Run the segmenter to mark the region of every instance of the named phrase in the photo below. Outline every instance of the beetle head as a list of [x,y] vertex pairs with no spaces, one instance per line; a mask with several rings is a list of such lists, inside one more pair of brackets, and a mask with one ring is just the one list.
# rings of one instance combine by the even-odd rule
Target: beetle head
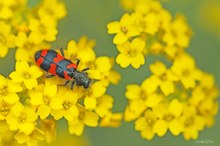
[[76,70],[76,71],[73,72],[73,78],[76,84],[76,85],[81,86],[82,86],[86,89],[89,87],[92,80],[89,78],[86,72],[81,72]]

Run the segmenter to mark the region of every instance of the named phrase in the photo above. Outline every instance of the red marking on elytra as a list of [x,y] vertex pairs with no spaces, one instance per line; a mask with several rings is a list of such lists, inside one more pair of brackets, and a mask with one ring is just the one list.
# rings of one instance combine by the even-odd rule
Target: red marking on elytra
[[56,63],[57,63],[64,59],[64,57],[59,54],[57,54],[57,57],[52,60]]
[[50,65],[50,69],[47,71],[49,72],[55,75],[56,75],[56,66],[57,68],[56,64],[51,63],[53,64]]
[[65,67],[69,69],[72,68],[76,69],[77,67],[77,65],[73,63],[70,64]]
[[64,78],[67,80],[71,80],[71,78],[68,74],[67,71],[64,71]]
[[37,63],[39,67],[40,66],[44,60],[42,57],[40,57],[37,59]]
[[49,50],[44,49],[46,50],[42,50],[41,52],[41,56],[43,56],[43,57],[47,55],[48,51]]

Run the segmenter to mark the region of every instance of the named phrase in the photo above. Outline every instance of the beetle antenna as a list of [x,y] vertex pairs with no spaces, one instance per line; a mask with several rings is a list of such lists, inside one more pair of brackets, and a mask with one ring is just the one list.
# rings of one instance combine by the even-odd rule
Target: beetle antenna
[[90,67],[87,67],[83,69],[82,72],[84,72],[90,69],[88,68]]
[[60,48],[60,52],[62,56],[64,56],[64,52],[62,48]]

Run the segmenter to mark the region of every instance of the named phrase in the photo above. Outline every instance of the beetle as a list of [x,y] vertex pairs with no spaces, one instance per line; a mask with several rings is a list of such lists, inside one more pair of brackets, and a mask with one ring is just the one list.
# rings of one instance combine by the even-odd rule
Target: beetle
[[53,50],[44,49],[36,52],[35,55],[35,60],[38,66],[45,71],[49,73],[45,76],[48,78],[50,78],[56,76],[56,75],[67,80],[66,81],[63,85],[62,83],[63,86],[67,86],[73,78],[73,80],[71,84],[71,89],[73,89],[75,82],[77,86],[82,86],[86,89],[89,87],[92,80],[88,77],[88,75],[86,71],[90,69],[89,68],[85,68],[82,70],[81,71],[77,70],[80,60],[77,60],[76,64],[72,62],[64,57],[64,53],[62,48],[60,48],[60,50],[61,54],[59,54]]

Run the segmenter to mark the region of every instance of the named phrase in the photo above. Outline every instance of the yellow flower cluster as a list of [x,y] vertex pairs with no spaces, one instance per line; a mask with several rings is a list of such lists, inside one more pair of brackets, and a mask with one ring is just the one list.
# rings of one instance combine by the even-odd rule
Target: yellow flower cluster
[[[70,145],[71,143],[71,146],[89,146],[89,141],[86,137],[82,136],[70,135],[69,133],[65,132],[63,132],[61,136],[60,134],[58,138],[57,136],[57,140],[50,143],[49,143],[45,141],[39,141],[38,146],[53,146]],[[17,142],[14,138],[15,132],[11,131],[9,131],[4,133],[3,133],[1,137],[1,146],[24,146],[27,144],[18,144]],[[50,126],[55,126],[53,125],[52,125]]]
[[168,58],[173,59],[180,53],[187,48],[190,42],[191,31],[188,25],[187,25],[183,16],[177,16],[174,20],[168,11],[163,8],[159,1],[155,0],[123,0],[122,2],[125,7],[134,10],[130,13],[125,13],[120,19],[120,21],[115,21],[108,23],[107,27],[109,34],[115,34],[113,41],[117,48],[120,53],[117,55],[116,61],[121,67],[125,68],[129,66],[130,64],[136,69],[145,64],[145,56],[151,54],[155,55],[158,54],[165,54]]
[[18,61],[16,63],[15,71],[11,72],[8,79],[0,75],[0,118],[2,133],[9,131],[13,131],[15,136],[14,136],[18,143],[26,143],[29,145],[36,145],[38,140],[46,139],[46,141],[50,142],[54,140],[56,134],[55,125],[57,121],[63,118],[68,122],[68,128],[70,133],[78,136],[82,134],[85,126],[96,127],[99,125],[102,127],[108,126],[115,127],[119,126],[122,116],[120,113],[112,113],[111,110],[113,106],[113,97],[107,94],[106,91],[110,83],[117,84],[120,79],[120,74],[112,69],[113,62],[109,57],[103,56],[97,58],[92,48],[94,43],[88,42],[83,36],[77,44],[74,40],[69,41],[67,49],[65,51],[66,55],[73,60],[80,59],[80,63],[79,70],[85,66],[90,67],[89,73],[96,81],[87,89],[75,86],[73,90],[59,85],[62,84],[63,80],[57,77],[51,78],[45,78],[42,71],[36,66],[34,62]]
[[99,126],[104,127],[118,127],[123,116],[119,113],[112,113],[111,110],[113,106],[113,97],[106,93],[107,87],[111,84],[117,84],[121,78],[119,73],[112,69],[114,63],[113,59],[106,56],[97,57],[93,49],[95,42],[83,37],[78,41],[70,40],[64,52],[66,58],[75,61],[79,58],[80,62],[78,69],[81,70],[86,67],[91,68],[88,72],[89,76],[94,79],[89,89],[85,89],[80,87],[75,86],[72,91],[68,87],[60,86],[64,81],[58,77],[50,78],[45,78],[45,73],[35,63],[34,54],[39,50],[46,48],[50,48],[49,42],[55,41],[58,32],[57,27],[58,20],[62,19],[66,14],[66,9],[64,3],[54,0],[44,0],[35,7],[29,8],[26,0],[14,1],[16,0],[0,1],[0,56],[3,57],[7,54],[9,48],[17,48],[15,55],[16,63],[15,70],[10,73],[8,79],[0,74],[0,143],[8,135],[20,144],[26,144],[29,146],[36,146],[39,140],[45,140],[51,143],[56,137],[56,122],[63,118],[67,121],[69,133],[79,136],[83,133],[85,126],[95,127]]
[[127,85],[125,95],[128,101],[124,114],[124,118],[127,122],[135,120],[135,129],[140,132],[141,136],[149,141],[151,139],[156,135],[160,137],[164,136],[168,130],[175,136],[182,134],[186,140],[197,139],[200,131],[204,130],[206,127],[210,127],[214,125],[216,113],[218,109],[217,98],[219,93],[215,83],[214,76],[199,69],[196,65],[194,58],[188,54],[185,50],[189,45],[191,35],[191,31],[183,16],[177,16],[174,20],[168,11],[164,9],[159,1],[155,0],[121,0],[122,6],[130,12],[123,14],[119,21],[110,22],[107,26],[109,34],[115,34],[113,41],[120,53],[117,55],[116,61],[123,69],[131,65],[136,69],[145,64],[145,60],[144,56],[149,55],[162,55],[168,60],[170,65],[167,65],[161,61],[157,61],[149,66],[150,70],[152,74],[143,81],[141,85],[135,84],[131,84]]
[[193,58],[187,54],[182,54],[181,56],[177,57],[171,67],[167,68],[165,64],[159,61],[156,62],[150,65],[150,68],[152,75],[144,80],[141,85],[133,84],[127,85],[127,89],[125,95],[129,102],[129,103],[125,111],[125,120],[130,121],[135,120],[135,129],[140,132],[142,137],[149,140],[153,138],[155,134],[161,137],[165,135],[168,130],[174,135],[176,136],[182,133],[186,140],[198,138],[198,133],[206,127],[211,127],[214,123],[214,118],[217,113],[218,107],[217,101],[218,91],[217,87],[215,86],[214,77],[210,74],[203,72],[196,67]]
[[6,57],[9,48],[17,48],[16,53],[16,60],[30,61],[33,57],[36,50],[45,47],[49,47],[48,42],[56,41],[57,29],[57,25],[58,21],[66,16],[66,10],[65,5],[57,0],[44,0],[36,6],[33,7],[29,6],[27,0],[12,0],[8,1],[1,1],[0,4],[0,57]]
[[[1,83],[0,90],[0,117],[1,125],[5,130],[1,131],[1,133],[9,131],[16,131],[15,138],[19,143],[26,143],[32,145],[39,139],[40,140],[44,138],[50,143],[54,138],[55,126],[51,127],[57,121],[64,117],[68,122],[68,129],[71,134],[82,135],[85,125],[88,126],[94,127],[98,126],[98,122],[100,118],[100,126],[118,126],[122,117],[120,114],[110,112],[113,105],[113,99],[110,95],[106,94],[106,90],[110,83],[117,84],[120,78],[120,75],[112,69],[112,63],[111,59],[105,56],[97,57],[97,59],[94,52],[91,47],[84,44],[84,48],[79,48],[75,41],[71,40],[68,44],[68,48],[64,51],[71,57],[75,58],[80,58],[82,65],[80,64],[79,68],[85,66],[89,66],[91,69],[91,73],[98,81],[94,82],[89,89],[74,87],[74,90],[71,90],[66,87],[59,86],[63,81],[57,77],[52,79],[48,79],[43,76],[43,72],[32,62],[18,61],[16,63],[16,70],[9,75],[10,79],[4,78],[1,74],[0,83]],[[80,54],[85,52],[87,52],[84,56]],[[40,121],[40,126],[37,122]]]

